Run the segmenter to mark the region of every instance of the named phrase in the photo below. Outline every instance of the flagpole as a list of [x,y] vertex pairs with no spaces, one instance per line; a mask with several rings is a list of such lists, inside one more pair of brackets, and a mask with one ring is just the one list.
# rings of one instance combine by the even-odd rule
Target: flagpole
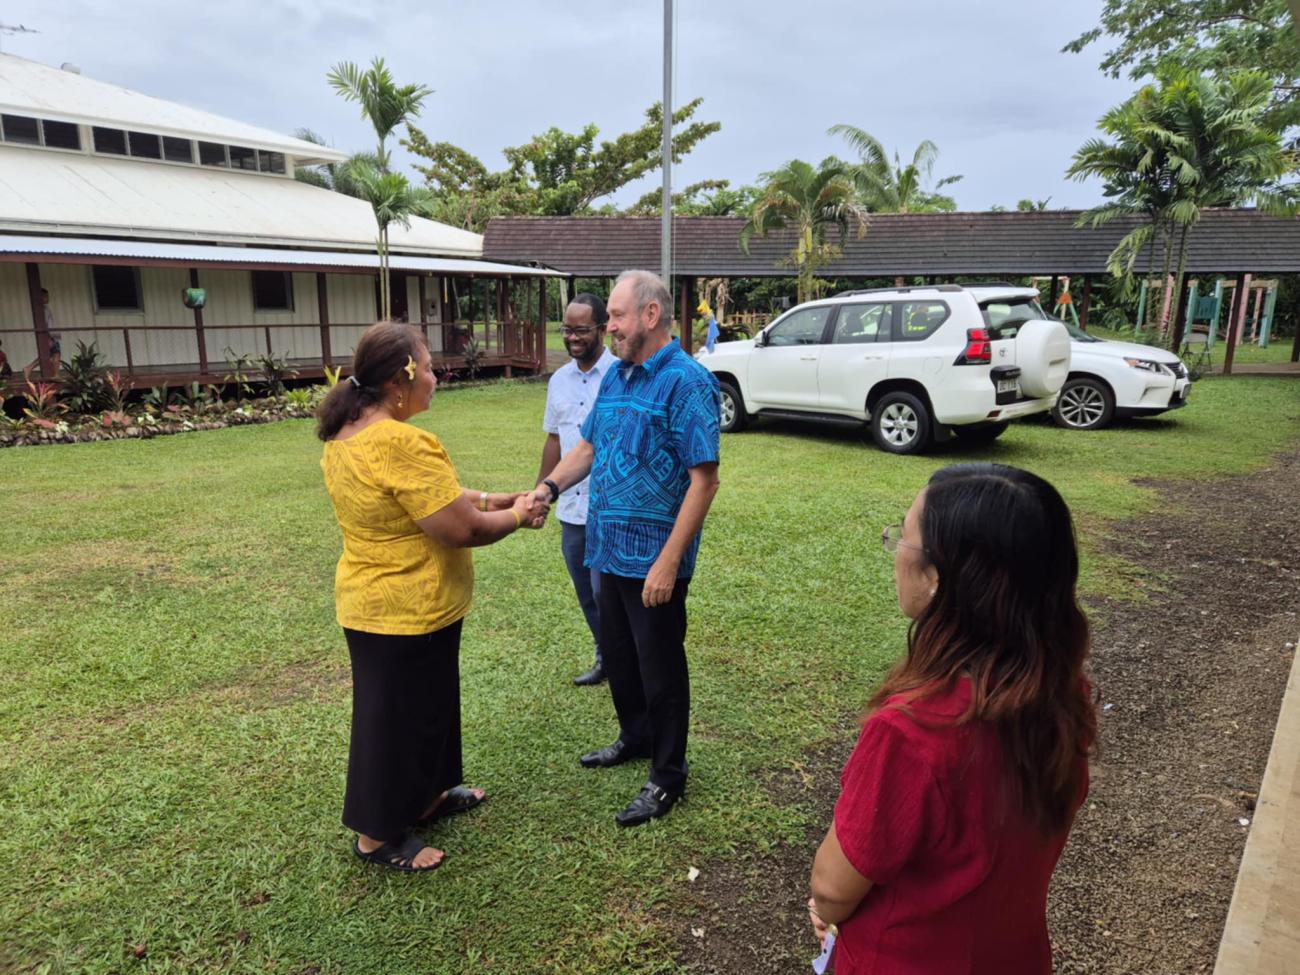
[[672,96],[672,48],[673,0],[664,0],[664,40],[662,138],[662,183],[661,274],[672,294],[671,265],[671,231],[672,209],[671,184]]

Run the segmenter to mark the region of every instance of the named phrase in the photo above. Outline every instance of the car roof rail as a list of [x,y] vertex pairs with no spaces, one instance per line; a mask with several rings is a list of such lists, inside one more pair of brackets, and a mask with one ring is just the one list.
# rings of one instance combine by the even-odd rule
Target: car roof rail
[[1021,288],[1032,289],[1033,285],[1018,285],[1011,282],[1003,281],[982,281],[980,282],[968,282],[963,286],[969,288],[989,288],[993,287],[1004,288]]
[[833,294],[831,298],[839,298],[855,296],[888,293],[907,293],[919,291],[960,292],[969,287],[965,285],[947,283],[943,284],[849,290]]

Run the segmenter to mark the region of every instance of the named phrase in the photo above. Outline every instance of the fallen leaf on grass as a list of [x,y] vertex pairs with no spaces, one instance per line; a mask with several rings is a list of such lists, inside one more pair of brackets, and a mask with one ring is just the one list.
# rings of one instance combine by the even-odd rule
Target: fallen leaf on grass
[[704,929],[692,927],[691,930],[692,935],[697,938],[704,938]]
[[693,882],[699,877],[700,873],[699,869],[693,866],[688,869],[687,877],[688,881]]

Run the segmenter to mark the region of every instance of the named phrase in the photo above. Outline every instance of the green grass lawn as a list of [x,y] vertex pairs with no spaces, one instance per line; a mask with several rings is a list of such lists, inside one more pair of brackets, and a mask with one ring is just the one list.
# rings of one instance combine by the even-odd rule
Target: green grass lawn
[[[644,766],[584,771],[576,755],[616,736],[608,693],[571,687],[591,651],[560,557],[558,526],[514,536],[476,554],[477,586],[461,658],[469,782],[489,789],[490,802],[433,834],[450,858],[433,875],[401,876],[355,862],[339,819],[350,708],[346,647],[333,621],[332,576],[340,545],[309,422],[296,421],[151,440],[0,451],[0,601],[7,619],[0,645],[7,690],[0,702],[0,918],[0,971],[200,973],[667,972],[676,969],[666,918],[689,905],[688,868],[803,839],[808,810],[772,800],[770,777],[800,769],[814,745],[853,735],[853,714],[904,640],[880,528],[898,519],[933,469],[961,459],[994,459],[1035,469],[1058,485],[1075,510],[1087,556],[1084,584],[1091,593],[1137,598],[1154,584],[1138,567],[1092,554],[1117,521],[1161,504],[1139,478],[1200,478],[1258,468],[1300,430],[1300,382],[1242,377],[1201,381],[1180,414],[1091,434],[1066,433],[1040,421],[1017,424],[991,448],[906,459],[880,453],[849,433],[785,424],[723,438],[723,487],[709,519],[690,603],[689,649],[694,689],[689,800],[666,819],[628,833],[611,819],[644,780]],[[542,385],[506,384],[441,392],[419,423],[440,434],[468,487],[506,489],[532,484],[541,445]]]

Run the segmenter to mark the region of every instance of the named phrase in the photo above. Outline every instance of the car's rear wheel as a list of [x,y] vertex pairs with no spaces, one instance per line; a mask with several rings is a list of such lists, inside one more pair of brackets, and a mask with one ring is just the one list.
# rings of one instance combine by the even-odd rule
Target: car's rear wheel
[[913,454],[921,452],[929,445],[932,435],[930,414],[924,403],[913,394],[899,391],[885,394],[876,405],[870,421],[873,438],[879,447],[888,452],[898,454]]
[[741,395],[734,385],[726,381],[719,381],[721,405],[720,426],[721,432],[727,433],[742,431],[748,425],[748,418]]
[[1106,384],[1098,379],[1084,376],[1069,379],[1062,388],[1052,412],[1053,419],[1059,425],[1074,430],[1093,430],[1103,428],[1111,422],[1115,407],[1114,395]]
[[993,441],[1004,433],[1009,424],[1005,422],[992,422],[956,426],[952,428],[954,435],[962,442],[973,444],[980,444],[989,443]]

